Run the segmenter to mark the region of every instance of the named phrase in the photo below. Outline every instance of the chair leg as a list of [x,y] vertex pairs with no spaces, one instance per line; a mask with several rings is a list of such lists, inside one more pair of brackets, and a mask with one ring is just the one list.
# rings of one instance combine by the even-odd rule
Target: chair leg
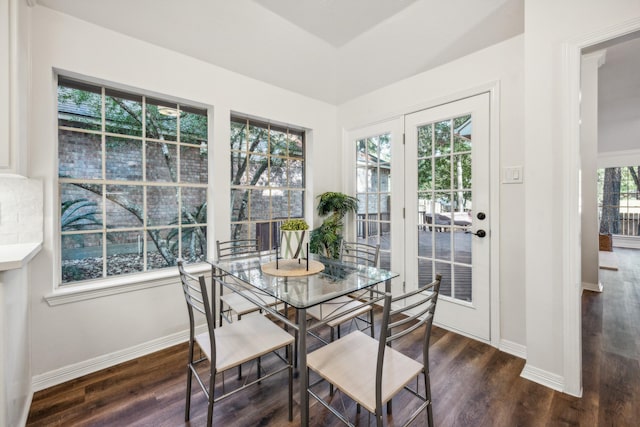
[[372,338],[376,338],[374,336],[374,317],[373,310],[372,308],[369,312],[369,321],[370,335]]
[[[257,377],[258,379],[261,378],[261,357],[258,357],[257,360]],[[260,382],[259,383],[260,385]]]
[[[335,329],[334,327],[330,327],[330,342],[333,342],[335,338]],[[330,387],[330,396],[333,396],[334,394],[334,387],[332,383],[329,383]],[[339,329],[339,326],[338,327]]]
[[376,419],[376,423],[377,427],[383,427],[382,412],[382,408],[376,408],[376,413],[375,415]]
[[207,427],[211,427],[212,425],[213,414],[214,398],[215,381],[215,377],[212,372],[210,375],[209,391],[208,402],[207,425]]
[[[295,344],[296,344],[294,350],[294,361],[293,359],[294,367],[297,368],[298,366],[298,347],[299,338],[298,331],[296,328],[294,336]],[[296,308],[295,315],[295,321],[296,325],[299,325],[299,314],[297,309]]]
[[190,362],[187,366],[187,383],[186,394],[185,417],[185,421],[189,421],[190,417],[190,403],[192,384],[192,377],[193,373],[192,372]]
[[432,401],[430,387],[430,378],[429,373],[425,373],[424,375],[425,389],[425,396],[428,401],[427,407],[428,425],[430,427],[434,427],[433,414]]
[[[241,364],[239,365],[238,366],[238,375],[237,379],[240,380],[242,377],[242,364]],[[239,314],[237,316],[239,322],[241,318],[241,315]]]
[[292,359],[293,352],[290,344],[287,348],[287,353],[288,355],[287,360],[289,367],[288,366],[289,380],[289,401],[288,414],[290,423],[293,419],[293,369],[292,362],[291,357]]

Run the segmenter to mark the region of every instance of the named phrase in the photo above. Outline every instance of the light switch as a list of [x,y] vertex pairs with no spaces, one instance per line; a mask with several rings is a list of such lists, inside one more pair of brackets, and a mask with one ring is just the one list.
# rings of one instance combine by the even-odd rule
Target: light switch
[[523,166],[514,166],[510,167],[503,167],[503,178],[502,182],[505,184],[512,184],[516,183],[518,184],[523,183]]

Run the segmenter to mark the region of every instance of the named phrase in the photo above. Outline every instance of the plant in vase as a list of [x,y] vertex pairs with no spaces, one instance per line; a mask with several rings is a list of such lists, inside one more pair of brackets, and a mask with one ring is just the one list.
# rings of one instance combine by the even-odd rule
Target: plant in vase
[[340,246],[343,239],[342,233],[344,225],[343,220],[348,213],[356,213],[358,208],[358,199],[340,192],[325,192],[318,196],[319,200],[317,209],[319,216],[329,216],[323,221],[322,225],[311,232],[310,245],[310,251],[313,253],[321,253],[330,258],[338,259],[340,254]]
[[308,233],[309,226],[304,219],[290,219],[284,222],[283,222],[280,228],[280,257],[287,259],[303,259],[308,257],[307,251]]

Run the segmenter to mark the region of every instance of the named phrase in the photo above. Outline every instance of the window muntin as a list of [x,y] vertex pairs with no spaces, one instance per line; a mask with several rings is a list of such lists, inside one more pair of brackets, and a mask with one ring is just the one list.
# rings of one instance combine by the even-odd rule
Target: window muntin
[[230,150],[231,154],[231,239],[252,238],[260,238],[262,249],[272,249],[277,243],[280,223],[289,218],[303,218],[305,184],[304,131],[235,116],[231,120]]
[[64,285],[75,282],[148,271],[173,266],[179,256],[196,263],[206,259],[207,186],[208,178],[208,123],[206,110],[201,109],[60,77],[58,85],[58,143],[61,269],[60,283]]
[[391,152],[391,134],[387,133],[355,140],[356,156],[356,195],[359,202],[356,223],[356,232],[358,241],[372,245],[380,245],[380,267],[387,269],[391,268]]

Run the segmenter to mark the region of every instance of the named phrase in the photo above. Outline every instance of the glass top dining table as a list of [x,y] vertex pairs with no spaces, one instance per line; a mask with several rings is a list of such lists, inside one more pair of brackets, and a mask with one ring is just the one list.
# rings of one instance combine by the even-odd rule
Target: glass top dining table
[[[398,274],[384,269],[348,263],[314,254],[309,257],[309,262],[321,262],[325,267],[320,273],[292,277],[268,274],[263,271],[263,265],[276,261],[276,254],[270,254],[219,261],[210,261],[213,268],[218,270],[218,274],[226,274],[256,290],[261,291],[296,309],[298,322],[295,326],[298,332],[298,362],[300,386],[300,424],[307,427],[309,419],[309,405],[307,390],[308,382],[307,361],[306,363],[307,349],[306,339],[307,333],[307,319],[306,310],[313,306],[327,302],[339,297],[370,289],[381,283],[385,282],[385,292],[390,292],[391,282]],[[302,259],[301,266],[305,266],[306,260]]]
[[[347,263],[315,254],[311,254],[310,261],[321,262],[325,268],[319,273],[293,277],[271,275],[263,271],[262,265],[275,261],[275,255],[249,257],[230,260],[210,262],[214,267],[297,309],[307,308],[360,290],[369,288],[398,276],[398,274],[379,268]],[[306,265],[304,258],[300,263],[301,269]]]

